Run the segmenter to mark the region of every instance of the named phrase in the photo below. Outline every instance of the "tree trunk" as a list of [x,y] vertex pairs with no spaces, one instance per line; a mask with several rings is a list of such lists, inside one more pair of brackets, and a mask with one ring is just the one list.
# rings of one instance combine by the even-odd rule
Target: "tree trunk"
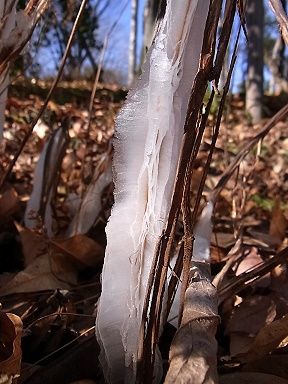
[[129,58],[128,79],[128,84],[129,88],[132,85],[136,71],[137,53],[137,21],[139,0],[131,0],[131,17],[130,32],[129,53]]
[[246,14],[248,37],[248,68],[246,86],[246,110],[249,114],[253,123],[257,123],[262,117],[263,82],[263,37],[264,15],[264,11],[263,0],[247,0]]

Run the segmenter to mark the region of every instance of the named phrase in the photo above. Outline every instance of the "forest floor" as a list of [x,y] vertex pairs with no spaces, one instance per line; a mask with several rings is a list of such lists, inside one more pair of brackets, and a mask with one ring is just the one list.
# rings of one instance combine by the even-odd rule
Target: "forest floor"
[[[2,306],[0,324],[12,347],[10,351],[0,345],[0,362],[18,360],[22,350],[21,376],[17,383],[34,384],[76,383],[89,384],[100,382],[102,377],[97,358],[99,351],[94,334],[96,307],[101,288],[100,277],[105,247],[105,227],[113,202],[113,188],[111,174],[111,141],[114,131],[114,119],[124,100],[127,91],[113,86],[100,86],[96,94],[93,113],[89,129],[87,125],[91,84],[82,82],[60,84],[19,158],[0,197],[0,298]],[[288,176],[288,152],[287,121],[277,124],[259,145],[246,156],[221,192],[216,205],[211,249],[212,274],[219,293],[219,312],[221,323],[217,336],[219,369],[222,383],[288,383],[288,280],[287,276]],[[203,201],[213,189],[228,165],[243,146],[252,139],[274,113],[287,101],[286,97],[265,97],[266,118],[257,126],[252,126],[244,111],[243,98],[235,95],[229,99],[222,119],[221,130],[205,186]],[[11,88],[8,100],[3,142],[0,149],[1,160],[0,171],[4,170],[13,157],[47,93],[47,83],[20,81]],[[191,201],[198,188],[204,167],[204,160],[209,149],[213,122],[215,118],[212,112],[193,174],[191,188]],[[45,183],[39,184],[39,176],[33,177],[39,156],[46,149],[45,165],[49,162],[49,171],[45,170]],[[65,144],[58,160],[54,158],[56,135],[52,135],[48,149],[44,146],[50,134],[62,130]],[[39,213],[25,211],[33,189],[38,185],[41,197]],[[23,323],[22,349],[13,348],[19,336],[17,319],[5,317],[7,312],[19,315]],[[49,223],[48,200],[52,201],[53,223]],[[81,218],[89,216],[87,227],[81,227]],[[49,224],[54,238],[46,236]],[[48,189],[44,186],[48,179],[50,184]]]

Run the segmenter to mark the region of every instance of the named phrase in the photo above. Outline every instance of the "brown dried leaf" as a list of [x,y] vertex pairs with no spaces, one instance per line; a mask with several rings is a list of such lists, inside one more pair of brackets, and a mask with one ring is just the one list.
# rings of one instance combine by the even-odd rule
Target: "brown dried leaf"
[[[212,234],[211,243],[211,244],[221,248],[225,249],[229,248],[234,245],[236,241],[234,235],[229,233],[221,232],[216,232]],[[257,246],[257,247],[266,249],[270,247],[271,241],[271,237],[262,233],[258,235],[262,238],[257,238],[253,236],[253,238],[250,236],[244,236],[243,239],[243,243],[246,245],[253,246]],[[249,233],[250,235],[250,230]]]
[[6,374],[6,383],[11,382],[16,384],[17,380],[16,377],[19,375],[21,367],[21,359],[22,355],[21,346],[22,322],[20,318],[15,315],[10,313],[6,314],[4,313],[0,313],[0,327],[1,331],[0,338],[1,343],[0,352],[0,374],[1,372],[0,381],[1,383],[5,383],[4,379]]
[[284,240],[287,227],[287,221],[281,208],[280,209],[280,204],[279,200],[277,200],[275,206],[273,207],[271,220],[270,223],[269,234],[274,240],[276,245],[280,245],[283,241]]
[[24,255],[25,265],[27,266],[33,262],[36,258],[44,254],[47,254],[47,242],[45,237],[29,229],[22,226],[15,222],[15,225],[20,235],[21,242],[23,254]]
[[[237,269],[236,272],[236,276],[238,276],[243,273],[250,271],[260,265],[263,264],[263,260],[261,256],[259,255],[258,250],[257,248],[253,247],[249,250],[249,252],[239,264]],[[262,277],[254,284],[261,287],[266,287],[270,285],[270,273],[268,273]]]
[[54,290],[57,289],[68,289],[77,283],[77,271],[70,261],[63,255],[50,252],[50,254],[44,254],[37,258],[24,270],[20,272],[4,287],[0,288],[0,295],[6,295],[18,292],[32,292],[50,289]]
[[249,350],[245,355],[239,357],[242,363],[248,362],[256,360],[266,355],[274,350],[278,347],[282,340],[286,338],[288,334],[288,314],[282,318],[277,320],[272,323],[267,325],[262,329],[259,332]]
[[14,188],[11,187],[2,194],[0,196],[0,222],[5,221],[19,209],[19,198],[17,193]]
[[76,235],[70,239],[60,240],[51,240],[51,245],[62,252],[76,260],[82,264],[93,267],[100,265],[102,263],[104,256],[104,250],[102,246],[92,239],[84,235]]
[[239,305],[235,308],[225,332],[230,336],[230,352],[232,356],[242,353],[247,352],[253,342],[253,338],[259,331],[262,328],[273,321],[276,315],[276,307],[274,302],[270,296],[252,296],[247,298]]
[[279,355],[272,355],[266,356],[260,359],[261,360],[256,360],[245,365],[242,369],[243,371],[254,372],[260,372],[270,374],[275,374],[275,373],[279,376],[283,378],[288,379],[288,366],[287,362],[288,358],[287,354],[281,355],[283,354]]
[[240,275],[242,273],[246,272],[251,269],[256,267],[258,265],[263,263],[263,259],[262,258],[259,254],[257,248],[254,247],[250,249],[249,252],[240,263],[236,271],[236,276]]
[[233,313],[228,325],[226,329],[226,333],[229,334],[235,332],[240,332],[252,335],[256,335],[262,327],[263,328],[267,324],[271,323],[274,319],[276,315],[275,306],[273,299],[269,296],[254,295],[246,298],[245,300],[236,307]]

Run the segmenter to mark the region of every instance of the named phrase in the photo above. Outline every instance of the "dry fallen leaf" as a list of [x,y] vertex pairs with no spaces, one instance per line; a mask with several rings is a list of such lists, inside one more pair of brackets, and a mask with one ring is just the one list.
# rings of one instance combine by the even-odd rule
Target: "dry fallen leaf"
[[247,352],[253,341],[253,339],[257,334],[261,328],[273,321],[276,315],[276,307],[272,297],[268,296],[254,295],[247,298],[234,309],[233,313],[226,329],[226,333],[230,338],[230,354],[234,356],[241,353]]
[[236,271],[236,276],[237,276],[250,270],[263,263],[263,259],[262,258],[259,254],[257,248],[253,247],[252,247],[239,264]]
[[278,319],[271,323],[266,325],[263,329],[261,329],[256,337],[253,342],[247,353],[242,356],[239,356],[239,360],[244,363],[256,360],[268,354],[277,348],[281,342],[283,340],[287,337],[288,333],[288,314],[282,318]]
[[20,371],[21,367],[21,360],[22,356],[21,345],[21,337],[23,325],[21,319],[17,316],[13,314],[9,313],[0,313],[0,327],[1,331],[0,336],[0,380],[1,384],[10,383],[16,384]]
[[245,366],[241,369],[244,371],[251,372],[260,372],[269,374],[273,374],[277,373],[277,375],[288,380],[288,363],[287,365],[288,358],[287,354],[283,354],[275,355],[277,354],[273,355],[269,355],[244,365]]
[[19,198],[17,193],[14,188],[10,187],[12,188],[7,189],[4,193],[0,195],[0,222],[1,222],[5,221],[19,209]]
[[67,258],[66,256],[59,254],[50,252],[50,254],[44,254],[37,258],[24,270],[15,275],[6,285],[0,289],[0,295],[6,295],[18,292],[32,292],[50,289],[54,290],[57,289],[68,289],[77,283],[77,270]]
[[20,235],[22,249],[26,266],[30,265],[36,258],[46,253],[47,253],[47,242],[44,236],[37,233],[29,229],[22,226],[15,222],[16,227]]
[[[236,270],[236,276],[241,275],[239,274],[245,273],[263,263],[263,258],[259,255],[258,250],[256,247],[251,247],[248,251],[248,252],[243,259],[239,264]],[[270,285],[271,280],[270,279],[270,275],[268,272],[267,274],[258,279],[256,283],[255,282],[255,286],[260,287],[264,287],[264,288]]]
[[102,246],[92,239],[85,235],[76,235],[68,239],[61,240],[59,239],[56,240],[54,239],[50,241],[51,245],[61,252],[71,257],[85,266],[89,266],[93,267],[101,265],[104,257],[104,250]]
[[287,221],[281,208],[280,207],[280,203],[278,199],[277,200],[274,207],[272,211],[272,215],[270,223],[269,234],[274,240],[276,245],[280,246],[285,237],[285,235],[287,227]]

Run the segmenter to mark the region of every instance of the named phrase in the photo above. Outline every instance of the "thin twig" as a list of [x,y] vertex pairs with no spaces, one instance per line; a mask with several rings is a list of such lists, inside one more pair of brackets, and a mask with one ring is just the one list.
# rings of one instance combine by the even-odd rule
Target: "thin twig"
[[22,372],[24,371],[28,371],[30,370],[41,363],[57,353],[62,350],[68,346],[72,344],[83,336],[95,329],[95,326],[94,326],[82,332],[76,337],[72,340],[63,345],[47,355],[42,358],[26,368],[23,369]]
[[288,18],[286,13],[280,0],[269,0],[270,5],[275,15],[280,27],[281,32],[283,39],[285,42],[286,46],[288,46]]
[[55,312],[50,314],[49,314],[36,319],[24,329],[24,333],[25,332],[33,326],[39,322],[45,319],[55,316],[61,316],[59,317],[65,316],[82,317],[95,319],[95,315],[84,314],[80,314],[67,312]]
[[211,193],[208,200],[214,203],[218,197],[220,193],[230,178],[241,162],[247,155],[256,144],[267,135],[272,128],[280,121],[286,117],[288,113],[288,103],[279,111],[267,122],[262,130],[251,139],[237,155],[224,173]]
[[112,33],[116,27],[121,17],[128,5],[130,1],[131,0],[127,0],[124,5],[119,14],[119,16],[114,22],[106,34],[104,40],[100,56],[97,70],[94,82],[90,100],[89,107],[89,113],[88,118],[87,127],[88,135],[89,133],[90,127],[93,109],[93,106],[95,97],[99,82],[101,72],[109,40]]
[[231,297],[247,287],[247,283],[252,281],[254,282],[261,277],[265,275],[273,269],[278,265],[282,264],[287,263],[288,255],[288,247],[287,247],[268,260],[257,266],[248,272],[244,272],[234,278],[228,283],[224,286],[220,287],[218,291],[219,303],[223,302],[227,297]]

